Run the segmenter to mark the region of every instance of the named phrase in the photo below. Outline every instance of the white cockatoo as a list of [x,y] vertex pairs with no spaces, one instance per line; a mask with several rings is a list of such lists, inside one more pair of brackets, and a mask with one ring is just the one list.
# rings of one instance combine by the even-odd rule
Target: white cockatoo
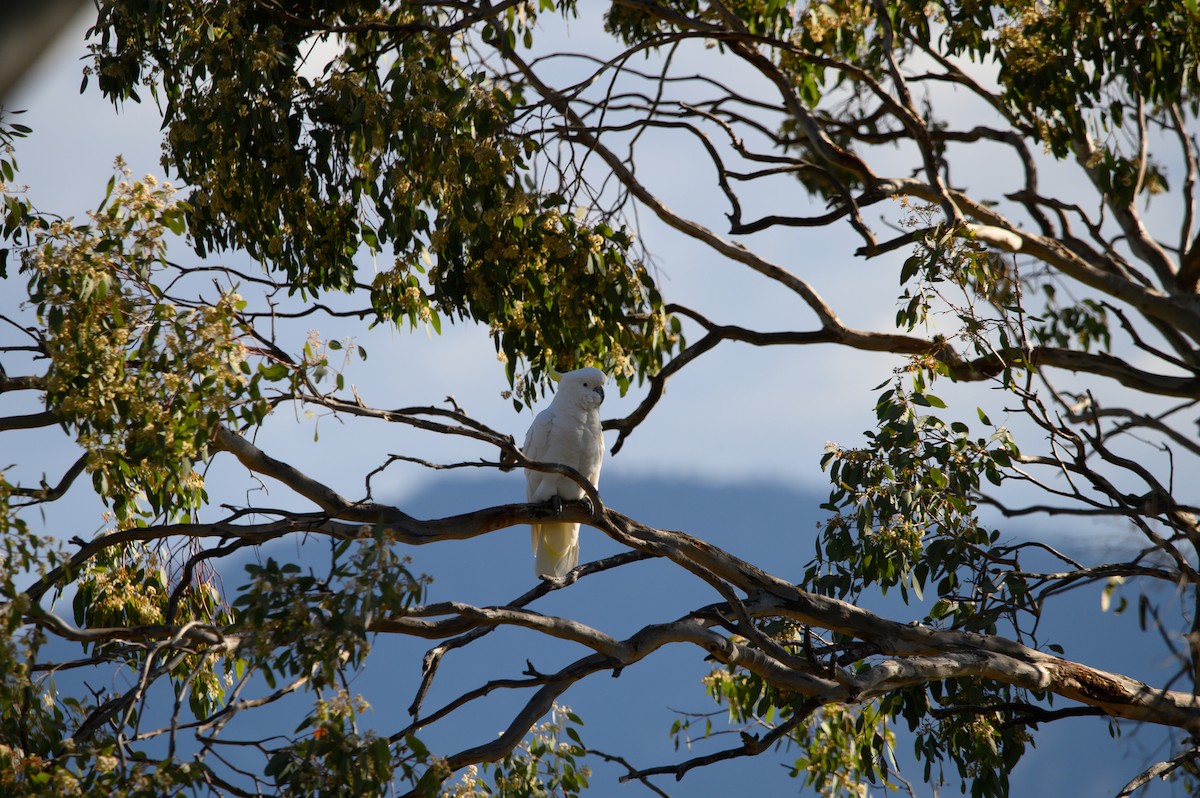
[[[525,457],[533,461],[565,465],[575,469],[594,486],[598,483],[604,448],[599,410],[604,397],[605,374],[598,369],[588,367],[565,373],[559,377],[557,390],[550,406],[538,414],[529,430],[522,450]],[[536,575],[561,579],[578,564],[578,545],[579,523],[551,522],[531,524]],[[531,503],[582,499],[586,494],[577,483],[565,475],[526,469],[527,501]]]

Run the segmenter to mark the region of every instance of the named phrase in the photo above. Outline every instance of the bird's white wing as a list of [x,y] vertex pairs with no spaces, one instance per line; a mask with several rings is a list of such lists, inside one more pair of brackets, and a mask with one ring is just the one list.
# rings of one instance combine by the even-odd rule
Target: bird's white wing
[[605,445],[602,432],[597,428],[596,433],[587,442],[589,449],[589,455],[584,462],[580,471],[594,487],[599,485],[598,479],[603,462]]
[[[543,461],[549,449],[554,416],[552,408],[548,408],[536,416],[528,431],[522,452],[528,459],[536,461]],[[542,472],[527,469],[525,473],[527,482],[527,501],[535,501],[535,495],[540,484],[548,475]]]
[[[555,522],[531,524],[532,544],[535,555],[535,572],[540,575],[562,578],[578,563],[578,524]],[[551,441],[556,420],[555,409],[552,405],[536,417],[528,432],[522,451],[528,459],[545,462],[550,457]],[[539,495],[539,490],[544,484],[547,490],[553,492],[553,486],[549,481],[557,479],[557,475],[526,469],[527,501],[532,502],[546,500],[546,496]]]

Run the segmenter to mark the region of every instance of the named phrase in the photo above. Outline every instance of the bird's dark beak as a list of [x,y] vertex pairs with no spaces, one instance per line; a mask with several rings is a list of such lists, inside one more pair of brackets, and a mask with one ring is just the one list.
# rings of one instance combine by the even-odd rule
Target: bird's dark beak
[[605,393],[602,386],[597,386],[593,389],[599,396],[602,403],[605,397]]

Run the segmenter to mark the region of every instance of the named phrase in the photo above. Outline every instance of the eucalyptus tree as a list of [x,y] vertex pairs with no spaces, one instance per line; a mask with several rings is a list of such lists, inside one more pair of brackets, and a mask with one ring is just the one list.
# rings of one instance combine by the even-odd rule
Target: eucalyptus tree
[[[875,2],[614,2],[602,8],[567,2],[382,2],[375,0],[100,0],[83,86],[116,102],[155,101],[163,114],[163,168],[182,189],[117,170],[104,201],[82,222],[33,206],[15,181],[24,126],[3,120],[5,291],[27,290],[26,316],[3,317],[1,433],[43,428],[76,451],[74,465],[39,482],[0,480],[5,640],[0,652],[0,780],[9,794],[286,794],[576,794],[588,783],[578,717],[556,708],[579,683],[638,667],[655,650],[679,646],[715,663],[705,688],[742,736],[733,748],[656,767],[627,763],[625,777],[662,792],[660,781],[732,757],[774,757],[785,740],[797,775],[822,795],[856,794],[863,783],[904,785],[888,753],[898,733],[910,736],[926,780],[999,796],[1041,727],[1072,716],[1172,728],[1178,750],[1130,779],[1125,795],[1159,775],[1193,779],[1200,668],[1200,531],[1194,497],[1200,327],[1196,125],[1199,12],[1193,3]],[[438,403],[397,409],[370,405],[351,386],[365,356],[333,338],[289,336],[285,320],[417,328],[474,320],[487,326],[519,407],[543,394],[553,371],[595,364],[641,400],[630,416],[606,419],[616,450],[653,419],[668,380],[718,347],[837,347],[889,354],[866,442],[831,444],[821,460],[833,483],[814,558],[796,584],[681,531],[659,529],[605,507],[600,493],[561,510],[628,548],[495,606],[473,606],[431,588],[420,572],[421,549],[546,517],[552,508],[514,503],[426,521],[371,496],[371,476],[391,463],[361,462],[366,496],[350,499],[255,441],[273,414],[309,409],[382,431],[396,424],[470,441],[479,467],[559,469],[525,459],[511,435]],[[1065,590],[1091,586],[1113,610],[1135,606],[1147,639],[1165,640],[1177,667],[1153,684],[1076,661],[1038,630]],[[712,599],[680,617],[649,605],[628,637],[538,611],[538,600],[648,559],[697,579]],[[444,656],[514,627],[571,642],[580,654],[551,672],[501,673],[438,708],[424,701]],[[724,321],[739,308],[676,303],[653,278],[674,268],[668,234],[722,267],[726,282],[772,281],[794,310],[751,327]],[[346,686],[381,637],[433,639],[408,719],[368,731]],[[835,257],[873,259],[900,286],[863,285],[861,294],[900,295],[893,324],[856,328],[816,288],[839,264],[813,264],[813,243],[847,232],[857,241]],[[1038,515],[1069,526],[1107,518],[1127,557],[1084,562],[1027,532]],[[501,687],[526,695],[504,733],[436,752],[420,741],[431,725],[451,726],[469,742],[473,702]],[[89,517],[55,539],[40,533],[36,512],[88,487],[109,509],[101,533]],[[307,708],[301,727],[252,742],[222,734],[235,719],[298,697]],[[243,577],[223,565],[278,540],[329,540],[323,572],[261,555]],[[53,680],[81,670],[132,674],[100,691],[55,692]],[[894,620],[855,606],[861,595],[891,589],[913,604]],[[206,485],[217,478],[245,483],[240,503],[210,503]],[[687,175],[654,170],[665,152],[689,154]],[[268,502],[252,490],[264,478],[288,489]],[[5,461],[37,457],[5,446]]]

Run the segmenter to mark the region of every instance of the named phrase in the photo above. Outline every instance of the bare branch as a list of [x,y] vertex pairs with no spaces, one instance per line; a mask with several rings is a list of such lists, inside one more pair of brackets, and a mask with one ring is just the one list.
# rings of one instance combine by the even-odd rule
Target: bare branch
[[649,779],[642,775],[638,775],[639,771],[634,767],[623,757],[606,753],[590,747],[586,749],[586,754],[597,756],[606,761],[617,763],[626,769],[630,780],[637,780],[657,795],[662,796],[662,798],[670,798],[669,794],[664,791],[652,783]]
[[820,702],[810,700],[805,702],[794,710],[791,716],[761,737],[742,732],[742,746],[708,755],[694,758],[673,766],[664,766],[636,771],[621,777],[620,781],[625,782],[636,779],[641,780],[650,775],[665,774],[673,774],[678,782],[689,770],[717,762],[747,756],[754,756],[768,750],[810,717],[815,710],[820,707]]
[[1169,774],[1182,766],[1196,762],[1200,757],[1200,747],[1191,747],[1172,759],[1154,764],[1133,779],[1117,794],[1117,798],[1126,798],[1156,777],[1165,780]]
[[87,455],[82,455],[66,472],[57,485],[52,487],[43,483],[42,487],[34,489],[16,486],[10,490],[13,495],[29,497],[31,501],[20,506],[27,506],[31,504],[56,501],[63,496],[78,477],[85,470],[87,462]]

